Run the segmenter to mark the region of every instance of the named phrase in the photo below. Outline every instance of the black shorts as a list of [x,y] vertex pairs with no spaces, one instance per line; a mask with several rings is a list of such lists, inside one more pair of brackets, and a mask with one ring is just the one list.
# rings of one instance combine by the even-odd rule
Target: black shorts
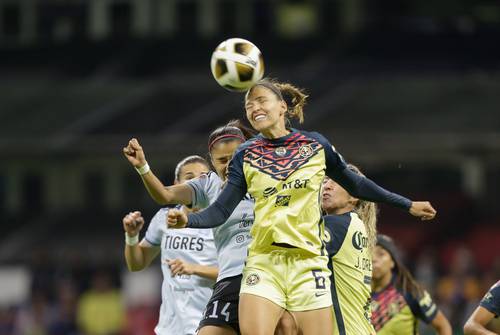
[[240,332],[238,314],[239,295],[242,277],[241,275],[225,278],[217,282],[214,286],[212,296],[207,304],[202,320],[200,322],[198,329],[208,325],[217,326],[228,326],[234,329],[238,335]]

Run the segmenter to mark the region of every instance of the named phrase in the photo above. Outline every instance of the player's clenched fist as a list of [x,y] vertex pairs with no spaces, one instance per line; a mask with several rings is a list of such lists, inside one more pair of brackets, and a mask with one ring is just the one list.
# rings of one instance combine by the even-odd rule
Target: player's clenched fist
[[129,141],[127,146],[123,148],[123,152],[128,161],[136,168],[139,168],[147,164],[145,157],[145,155],[143,149],[136,138],[133,138]]
[[186,213],[184,211],[177,209],[171,209],[168,211],[167,218],[167,223],[169,228],[179,229],[180,228],[185,228],[187,225],[187,221],[188,221]]
[[413,216],[419,217],[423,220],[429,220],[433,219],[436,215],[437,213],[436,211],[428,201],[415,201],[414,203],[413,201],[409,211]]
[[124,217],[123,220],[123,226],[125,231],[130,237],[134,237],[135,236],[139,233],[143,226],[145,222],[139,211],[134,211],[136,212],[131,212]]

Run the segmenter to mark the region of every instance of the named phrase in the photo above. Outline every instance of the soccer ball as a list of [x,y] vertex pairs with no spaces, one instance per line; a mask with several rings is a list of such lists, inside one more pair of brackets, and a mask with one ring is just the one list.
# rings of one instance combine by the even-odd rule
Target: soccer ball
[[239,38],[230,38],[219,44],[213,53],[211,59],[211,69],[213,76],[219,85],[231,91],[243,92],[246,91],[262,78],[264,73],[264,64],[262,55],[259,49],[251,42],[247,40]]

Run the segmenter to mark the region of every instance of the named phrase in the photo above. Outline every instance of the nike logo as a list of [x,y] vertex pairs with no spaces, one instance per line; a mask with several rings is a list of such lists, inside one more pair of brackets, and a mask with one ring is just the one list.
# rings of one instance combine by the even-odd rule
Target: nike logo
[[329,292],[323,292],[321,293],[315,293],[315,296],[318,297],[322,296],[328,293]]

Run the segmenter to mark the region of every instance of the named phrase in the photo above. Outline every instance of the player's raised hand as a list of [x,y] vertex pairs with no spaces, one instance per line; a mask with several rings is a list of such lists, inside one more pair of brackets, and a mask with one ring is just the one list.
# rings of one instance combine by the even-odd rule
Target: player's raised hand
[[184,228],[187,226],[187,222],[188,220],[187,215],[184,211],[177,209],[173,208],[168,211],[167,218],[167,223],[169,228],[179,229],[180,228]]
[[129,141],[127,146],[123,148],[123,152],[128,161],[136,168],[138,168],[142,167],[147,164],[145,157],[145,155],[143,149],[136,138],[133,138]]
[[417,202],[412,202],[412,205],[409,211],[413,216],[420,217],[422,221],[423,220],[429,220],[433,219],[436,215],[437,213],[436,211],[428,201],[415,201]]
[[133,212],[131,212],[124,217],[123,220],[123,226],[125,231],[130,237],[134,237],[135,236],[139,233],[143,226],[145,222],[143,217],[141,216],[141,212],[137,211]]

